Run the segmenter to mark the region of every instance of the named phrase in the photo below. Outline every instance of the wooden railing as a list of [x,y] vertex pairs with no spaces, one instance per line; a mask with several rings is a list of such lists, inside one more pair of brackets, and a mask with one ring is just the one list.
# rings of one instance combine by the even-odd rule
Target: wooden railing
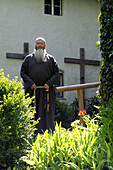
[[78,96],[79,110],[79,111],[83,111],[84,109],[83,94],[83,89],[92,88],[99,87],[100,83],[101,82],[93,82],[95,83],[90,83],[82,84],[72,85],[66,86],[56,87],[55,91],[56,89],[56,92],[61,92],[70,91],[77,90]]

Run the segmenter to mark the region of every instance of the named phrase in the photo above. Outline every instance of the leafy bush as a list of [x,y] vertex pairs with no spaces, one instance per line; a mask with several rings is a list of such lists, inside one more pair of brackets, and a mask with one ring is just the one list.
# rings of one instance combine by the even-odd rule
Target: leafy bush
[[109,103],[108,107],[103,106],[101,107],[100,107],[99,111],[100,109],[100,114],[99,114],[101,117],[102,129],[104,140],[106,140],[106,138],[110,140],[107,140],[112,143],[113,143],[113,101],[112,99]]
[[103,142],[102,148],[103,147],[105,151],[105,157],[107,158],[106,161],[106,165],[109,169],[113,169],[113,100],[109,101],[109,102],[107,107],[104,106],[100,107],[99,111],[100,110],[99,116],[101,125],[101,132],[100,137],[101,135],[101,139]]
[[99,108],[98,110],[97,106],[101,106],[101,103],[99,98],[95,96],[90,98],[89,98],[85,100],[85,108],[87,112],[88,116],[89,114],[91,118],[94,118],[97,114],[99,112]]
[[[96,127],[95,132],[95,133],[92,134],[91,130],[86,131],[86,129],[77,127],[72,130],[71,132],[68,130],[61,128],[61,123],[60,125],[56,124],[54,134],[50,133],[49,134],[47,130],[42,137],[39,133],[36,140],[33,144],[32,149],[32,151],[28,153],[27,157],[24,157],[23,160],[30,165],[31,168],[44,170],[46,169],[50,170],[50,169],[54,170],[71,169],[69,168],[76,169],[82,169],[86,167],[88,170],[89,165],[92,165],[91,161],[94,159],[95,155],[95,151],[90,149],[95,145],[95,144],[97,140],[97,136],[98,132]],[[89,133],[90,137],[87,137]],[[96,139],[94,135],[94,134],[96,134]]]
[[99,96],[101,97],[102,104],[106,105],[108,104],[110,99],[113,99],[113,1],[111,0],[99,0],[100,2],[100,10],[101,12],[99,17],[100,25],[100,46],[101,56],[103,60],[102,62],[102,66],[100,72],[100,79],[101,83],[99,92]]
[[72,109],[75,114],[75,119],[78,119],[79,107],[78,103],[78,99],[76,97],[75,99],[70,105]]
[[55,131],[52,135],[52,133],[48,133],[48,129],[43,135],[39,134],[38,135],[36,141],[33,143],[31,151],[28,151],[28,156],[21,158],[29,165],[29,169],[48,170],[60,170],[64,169],[68,170],[73,169],[78,170],[82,169],[86,170],[89,169],[100,170],[104,170],[104,168],[113,168],[112,164],[113,162],[110,158],[111,151],[109,150],[108,146],[104,141],[101,136],[102,131],[100,127],[99,126],[98,121],[95,121],[95,119],[90,120],[90,118],[86,117],[85,116],[85,120],[87,125],[87,129],[83,127],[76,125],[80,122],[76,121],[72,123],[72,127],[73,127],[72,131],[61,128],[61,123],[58,125],[56,122]]
[[[62,127],[66,128],[66,129],[71,127],[71,121],[72,123],[75,119],[79,119],[78,115],[79,111],[78,100],[76,97],[75,100],[69,105],[66,103],[64,102],[60,102],[57,98],[56,102],[55,117],[55,121],[57,121],[58,125],[61,121],[62,123]],[[84,101],[85,105],[85,109],[86,109],[88,116],[89,114],[91,118],[94,118],[95,116],[99,111],[100,110],[96,107],[94,106],[101,106],[100,99],[98,97],[94,96],[94,97],[89,98]]]
[[112,154],[112,162],[113,160],[113,146],[112,148],[113,144],[113,100],[111,100],[108,105],[107,107],[103,106],[98,110],[100,110],[100,114],[99,114],[101,117],[102,131],[102,136],[104,140],[105,141],[109,143],[110,146],[111,144],[112,150],[111,148]]
[[[87,170],[91,170],[89,169],[98,170],[113,169],[113,101],[110,102],[107,108],[103,106],[99,108],[99,110],[98,119],[93,118],[94,119],[90,119],[90,116],[86,115],[84,118],[85,123],[86,121],[87,128],[80,126],[80,121],[78,120],[72,122],[71,127],[72,125],[72,130],[66,129],[61,127],[61,123],[60,122],[59,127],[57,123],[56,124],[54,133],[48,133],[48,129],[43,135],[39,134],[38,135],[36,141],[34,142],[32,146],[32,150],[28,151],[28,156],[21,158],[29,165],[29,169],[33,169],[44,170],[48,169],[49,170],[64,170],[62,169],[69,170],[73,169],[78,170],[82,170],[80,169]],[[99,121],[97,120],[99,119],[101,120]]]
[[17,83],[17,78],[13,79],[14,80],[9,80],[9,76],[5,77],[4,74],[3,70],[0,70],[0,169],[4,169],[8,167],[8,166],[12,167],[15,163],[16,164],[20,157],[26,154],[26,150],[28,147],[28,143],[25,141],[31,139],[34,133],[35,127],[34,129],[35,124],[32,120],[34,116],[34,112],[32,107],[30,106],[31,100],[29,97],[25,99],[24,90],[22,90],[22,83],[18,82]]
[[[98,97],[94,96],[93,97],[85,99],[84,103],[85,109],[88,115],[90,115],[91,118],[94,118],[97,113],[99,112],[99,109],[96,107],[94,106],[101,106],[100,99]],[[72,102],[71,105],[69,106],[71,106],[73,111],[75,114],[75,119],[78,119],[79,108],[78,104],[78,100],[76,97],[74,102],[73,100],[73,104]]]
[[71,122],[75,120],[75,114],[73,110],[67,103],[61,102],[57,99],[56,101],[55,116],[55,121],[57,121],[57,123],[63,122],[62,123],[62,127],[66,128],[66,129],[70,127],[71,127]]

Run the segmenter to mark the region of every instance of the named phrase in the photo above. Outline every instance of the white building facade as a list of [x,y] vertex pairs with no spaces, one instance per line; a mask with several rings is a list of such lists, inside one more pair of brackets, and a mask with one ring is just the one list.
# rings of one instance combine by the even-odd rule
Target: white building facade
[[[23,53],[23,46],[24,42],[29,42],[29,53],[33,53],[35,40],[39,35],[45,38],[47,42],[47,52],[53,55],[56,59],[63,74],[63,84],[66,85],[80,84],[80,64],[65,63],[64,60],[65,57],[72,58],[80,58],[80,48],[85,48],[85,59],[96,60],[100,60],[99,51],[96,46],[96,41],[98,41],[98,32],[99,24],[97,20],[99,12],[99,7],[98,0],[36,0],[0,0],[0,68],[4,69],[5,75],[9,74],[11,80],[17,75],[20,81],[20,70],[22,59],[16,59],[6,58],[6,53]],[[85,65],[85,83],[94,82],[99,81],[99,66]],[[75,90],[75,92],[65,92],[64,97],[67,102],[72,102],[77,95]],[[93,89],[86,91],[86,97],[91,97],[92,95],[96,95],[96,89]]]

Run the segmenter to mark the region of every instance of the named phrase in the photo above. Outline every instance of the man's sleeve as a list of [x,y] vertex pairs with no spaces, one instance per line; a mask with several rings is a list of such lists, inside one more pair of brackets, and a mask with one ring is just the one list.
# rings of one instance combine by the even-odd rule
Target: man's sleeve
[[29,77],[28,72],[28,65],[27,67],[28,63],[28,58],[25,58],[25,59],[22,64],[20,72],[20,74],[25,84],[29,87],[30,87],[34,84],[33,80]]
[[57,63],[54,57],[53,56],[53,61],[52,59],[53,65],[53,74],[50,79],[46,82],[49,86],[50,87],[54,85],[52,84],[56,84],[54,83],[58,80],[59,74],[59,68]]

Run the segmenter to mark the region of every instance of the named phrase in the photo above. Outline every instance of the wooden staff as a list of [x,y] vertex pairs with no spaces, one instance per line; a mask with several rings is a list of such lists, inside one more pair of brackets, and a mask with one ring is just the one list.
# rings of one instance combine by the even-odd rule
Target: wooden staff
[[34,109],[36,112],[36,90],[34,88],[34,97],[35,95],[34,102]]
[[[47,112],[49,112],[49,89],[46,89],[47,94],[46,95],[47,108]],[[34,88],[34,95],[35,97],[34,106],[36,109],[36,90]],[[44,88],[44,86],[37,86],[37,89]]]
[[47,101],[47,112],[49,112],[49,90],[47,88],[46,91],[47,95],[46,93],[47,99],[46,103]]

